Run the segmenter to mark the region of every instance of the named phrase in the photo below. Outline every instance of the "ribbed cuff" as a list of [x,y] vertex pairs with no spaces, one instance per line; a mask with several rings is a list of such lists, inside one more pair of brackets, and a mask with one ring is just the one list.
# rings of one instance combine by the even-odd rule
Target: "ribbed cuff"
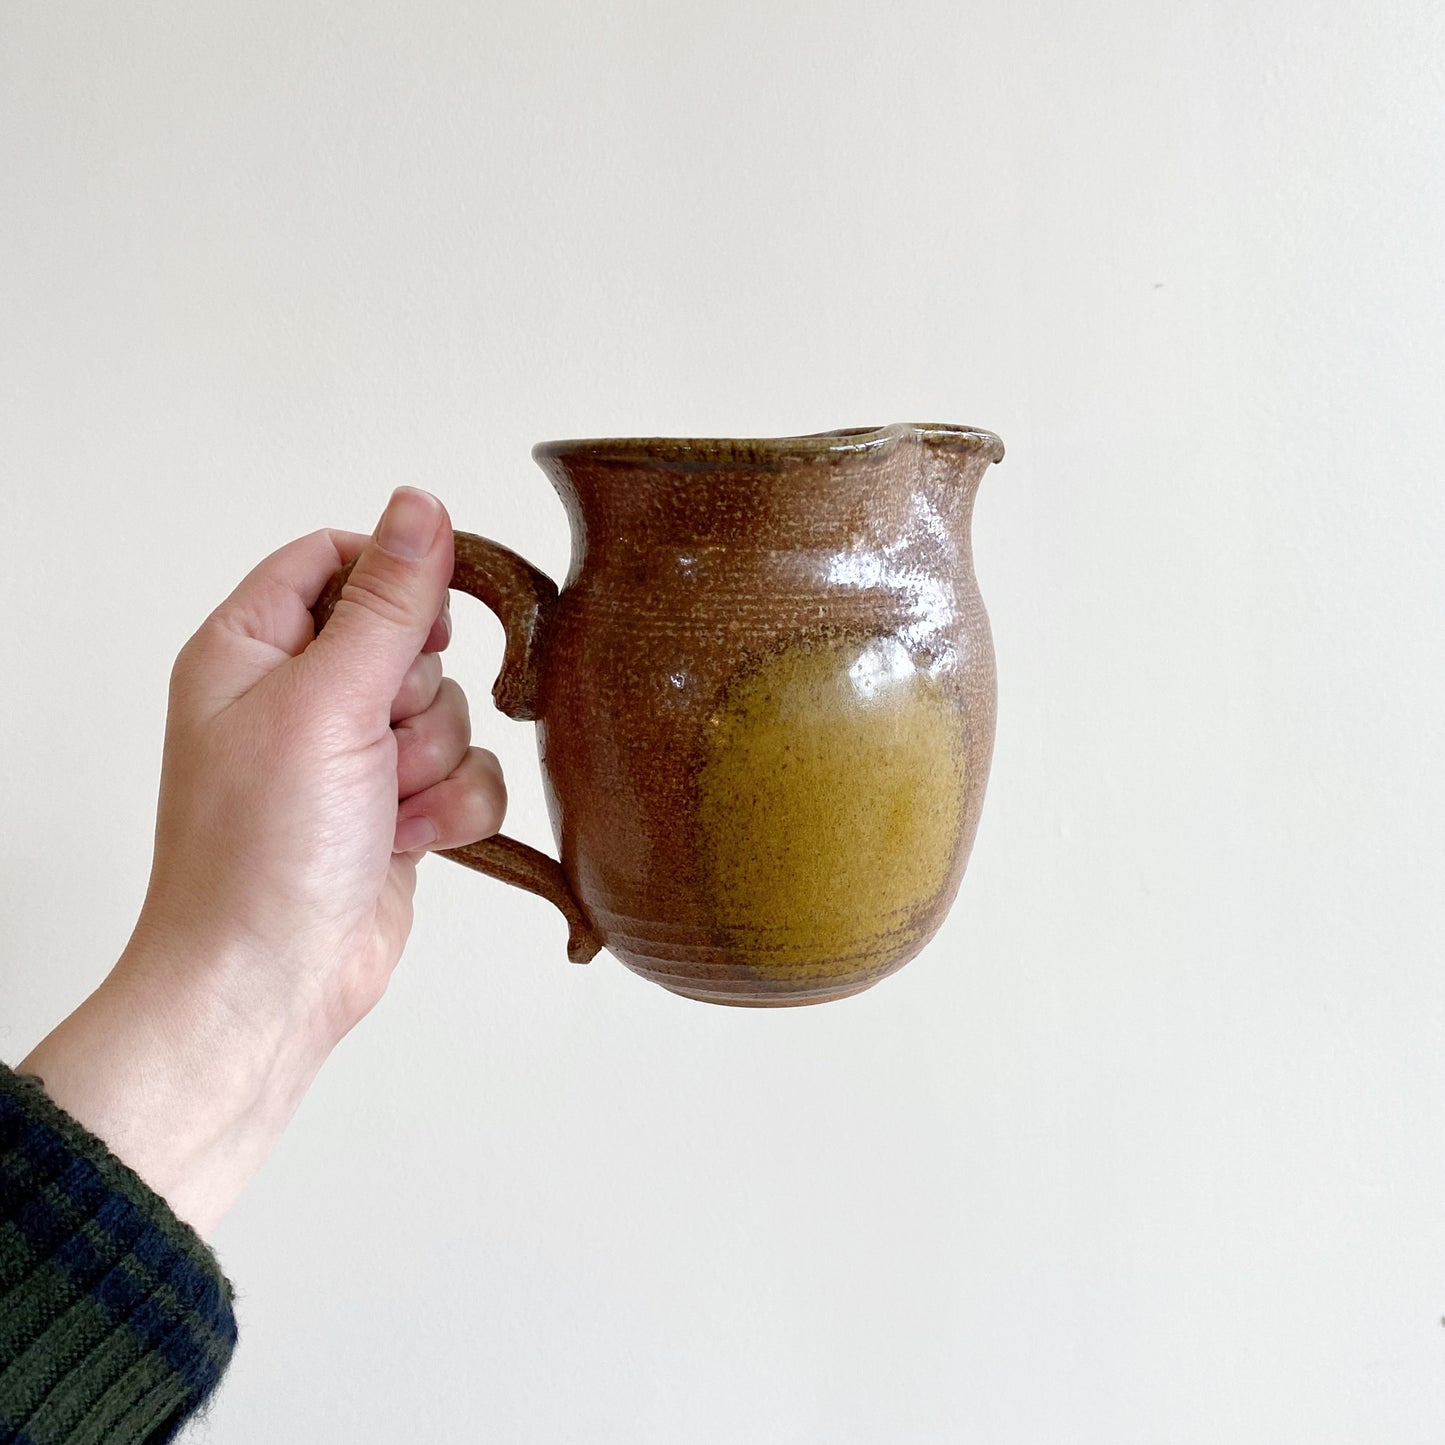
[[187,1419],[210,1397],[230,1360],[236,1341],[233,1292],[211,1250],[144,1181],[46,1095],[40,1080],[0,1067],[0,1445],[157,1445],[173,1439]]

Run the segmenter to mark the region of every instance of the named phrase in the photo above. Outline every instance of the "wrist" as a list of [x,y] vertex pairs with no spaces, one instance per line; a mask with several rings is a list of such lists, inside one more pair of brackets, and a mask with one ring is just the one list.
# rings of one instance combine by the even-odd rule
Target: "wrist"
[[23,1061],[21,1070],[38,1076],[55,1102],[101,1139],[171,1205],[175,1212],[204,1236],[225,1213],[273,1147],[331,1049],[327,1034],[300,1000],[261,998],[254,984],[248,987],[244,949],[211,950],[207,956],[185,959],[138,936],[103,984]]
[[134,995],[167,1031],[171,1046],[183,1052],[199,1039],[236,1045],[230,1051],[260,1069],[258,1083],[297,1066],[318,1068],[346,1032],[335,1025],[315,972],[298,959],[278,957],[274,948],[242,936],[173,927],[153,919],[147,907],[106,984]]

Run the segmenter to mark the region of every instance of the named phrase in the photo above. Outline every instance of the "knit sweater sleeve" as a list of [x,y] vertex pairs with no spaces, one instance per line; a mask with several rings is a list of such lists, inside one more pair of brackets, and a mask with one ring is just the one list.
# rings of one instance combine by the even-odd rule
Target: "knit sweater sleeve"
[[40,1080],[0,1067],[0,1445],[159,1445],[174,1440],[186,1420],[209,1399],[229,1361],[237,1339],[231,1288],[211,1251],[133,1171],[47,1097]]

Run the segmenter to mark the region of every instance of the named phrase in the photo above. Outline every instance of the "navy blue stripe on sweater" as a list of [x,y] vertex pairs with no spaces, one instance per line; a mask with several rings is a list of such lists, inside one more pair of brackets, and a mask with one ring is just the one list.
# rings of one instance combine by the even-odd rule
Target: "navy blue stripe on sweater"
[[28,1433],[15,1427],[11,1422],[0,1419],[0,1445],[40,1445]]
[[[235,1344],[235,1318],[223,1298],[218,1280],[177,1247],[160,1228],[150,1222],[130,1200],[110,1189],[93,1162],[78,1155],[49,1127],[20,1115],[14,1100],[0,1094],[0,1216],[9,1220],[38,1255],[46,1256],[76,1289],[97,1298],[118,1323],[124,1319],[146,1350],[154,1350],[195,1389],[211,1384],[205,1358],[190,1331],[175,1331],[174,1322],[133,1272],[115,1266],[114,1253],[127,1255],[156,1280],[165,1283],[177,1297],[180,1310],[201,1313],[225,1348]],[[112,1246],[109,1259],[37,1195],[37,1183],[60,1189]],[[24,1183],[7,1164],[7,1156],[24,1159],[34,1172]]]
[[91,1216],[122,1247],[171,1286],[182,1304],[212,1314],[221,1303],[221,1290],[215,1274],[181,1250],[129,1200],[112,1189],[93,1162],[77,1154],[61,1136],[46,1125],[27,1118],[14,1099],[0,1093],[0,1163],[9,1148],[24,1156],[35,1184],[54,1183],[84,1213]]

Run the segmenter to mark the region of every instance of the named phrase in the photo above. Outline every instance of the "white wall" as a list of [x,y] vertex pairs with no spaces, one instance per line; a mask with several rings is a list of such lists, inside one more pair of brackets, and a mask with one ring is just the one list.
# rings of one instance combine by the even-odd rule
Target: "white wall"
[[[216,1239],[241,1293],[243,1348],[201,1438],[216,1444],[410,1440],[652,1444],[1439,1442],[1445,1423],[1445,768],[1445,405],[1445,22],[1436,0],[910,3],[617,1],[75,4],[13,0],[0,6],[0,482],[3,486],[0,1055],[14,1061],[100,977],[126,938],[145,880],[168,666],[183,637],[261,554],[318,524],[368,528],[393,483],[432,487],[458,519],[563,570],[562,512],[526,451],[546,436],[647,433],[758,435],[927,418],[987,425],[1010,445],[979,499],[975,546],[1000,658],[999,750],[973,866],[942,935],[914,965],[869,995],[814,1010],[736,1012],[677,1001],[603,957],[584,972],[561,961],[561,920],[537,901],[438,862],[425,868],[418,929],[390,996],[335,1057],[274,1160]],[[461,608],[453,661],[512,780],[514,832],[547,838],[529,730],[484,711],[500,630],[479,608]]]

